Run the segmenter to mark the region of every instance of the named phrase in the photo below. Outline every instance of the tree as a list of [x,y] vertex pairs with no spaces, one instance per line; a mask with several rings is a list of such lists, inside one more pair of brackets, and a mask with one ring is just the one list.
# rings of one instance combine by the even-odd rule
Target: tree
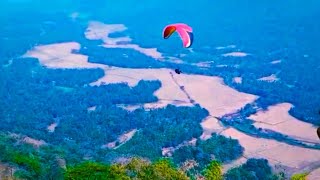
[[243,166],[243,168],[250,172],[254,172],[255,176],[259,179],[262,180],[266,180],[272,175],[272,171],[270,166],[269,165],[267,160],[265,159],[248,159],[246,163]]
[[252,172],[250,172],[244,169],[245,168],[235,167],[237,168],[233,168],[227,171],[227,172],[224,176],[226,180],[240,180],[244,179],[249,180],[255,180],[257,179],[254,173]]
[[92,179],[113,179],[130,180],[129,176],[126,175],[126,171],[125,167],[119,164],[110,165],[106,165],[101,163],[93,162],[85,162],[80,164],[73,167],[68,167],[66,171],[64,176],[66,180],[85,179],[91,180]]
[[181,180],[188,180],[189,178],[180,170],[178,170],[174,167],[172,162],[168,159],[161,159],[152,164],[152,168],[149,179],[162,179]]
[[66,171],[65,172],[64,176],[66,180],[83,179],[100,179],[105,176],[107,175],[108,169],[111,168],[107,166],[99,163],[93,162],[85,162],[73,167],[68,167]]
[[120,164],[114,164],[112,165],[111,165],[109,170],[108,171],[107,176],[103,179],[107,179],[122,180],[130,180],[130,177],[126,174],[126,170],[125,166],[124,166]]
[[308,174],[306,173],[303,173],[299,174],[294,174],[291,178],[291,180],[306,180],[306,178]]
[[263,159],[249,159],[246,163],[238,167],[233,168],[228,171],[224,176],[226,180],[239,180],[243,179],[250,180],[255,180],[259,179],[260,180],[264,180],[277,179],[277,176],[274,176],[274,174],[272,174],[271,168],[269,165],[267,160]]
[[206,179],[209,180],[221,180],[223,179],[222,172],[221,164],[217,161],[216,162],[215,160],[211,162],[206,168],[203,173]]
[[144,179],[148,179],[152,171],[151,165],[150,162],[147,161],[142,159],[137,158],[133,158],[126,166],[126,168],[128,171],[129,176],[132,178]]

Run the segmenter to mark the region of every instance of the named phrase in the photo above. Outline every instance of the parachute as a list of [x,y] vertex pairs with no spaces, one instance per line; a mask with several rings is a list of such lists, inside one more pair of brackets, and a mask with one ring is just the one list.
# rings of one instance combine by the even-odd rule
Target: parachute
[[178,24],[171,24],[166,26],[163,31],[163,38],[166,39],[168,39],[176,30],[179,35],[183,43],[183,47],[188,48],[192,45],[193,41],[193,37],[192,28],[189,26],[185,24],[181,23],[176,23]]

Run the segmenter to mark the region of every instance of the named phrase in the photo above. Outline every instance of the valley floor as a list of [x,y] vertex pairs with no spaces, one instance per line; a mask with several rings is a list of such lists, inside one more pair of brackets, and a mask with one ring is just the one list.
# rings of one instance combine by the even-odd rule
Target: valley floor
[[[240,92],[225,85],[222,78],[218,77],[188,74],[176,74],[173,70],[164,68],[160,69],[139,69],[112,67],[106,65],[88,62],[88,57],[84,55],[71,53],[74,50],[78,50],[82,47],[76,42],[68,42],[64,43],[39,46],[27,52],[23,57],[29,57],[38,58],[41,64],[49,68],[100,68],[104,70],[105,76],[91,83],[92,86],[98,86],[102,84],[120,83],[124,82],[133,87],[137,85],[140,80],[157,80],[161,81],[161,87],[154,94],[160,101],[143,105],[144,108],[161,108],[171,104],[178,106],[191,106],[198,104],[209,112],[209,116],[203,120],[201,124],[203,128],[202,140],[210,137],[211,133],[215,132],[225,136],[237,139],[244,148],[244,156],[236,161],[224,165],[224,171],[242,163],[249,158],[267,158],[276,170],[284,170],[290,174],[293,173],[306,171],[308,172],[320,166],[320,150],[299,147],[274,140],[267,139],[250,136],[231,127],[227,128],[222,125],[217,118],[228,114],[237,112],[247,104],[255,102],[259,97],[255,95]],[[319,145],[319,141],[315,134],[316,130],[312,125],[301,121],[289,115],[288,112],[293,105],[286,102],[269,107],[267,111],[259,111],[248,118],[255,121],[253,125],[258,128],[269,129],[299,140],[313,144]],[[116,38],[102,38],[114,31],[123,31],[123,27],[95,23],[89,27],[86,33],[87,38],[93,40],[103,39],[106,48],[131,48],[152,57],[161,59],[162,55],[154,49],[146,49],[134,44],[128,45],[117,45],[117,41],[130,41],[124,37]],[[319,169],[309,175],[309,179],[315,179],[319,173]],[[99,31],[101,35],[97,36],[92,32]],[[133,105],[121,105],[126,108]],[[49,126],[52,132],[52,125]]]

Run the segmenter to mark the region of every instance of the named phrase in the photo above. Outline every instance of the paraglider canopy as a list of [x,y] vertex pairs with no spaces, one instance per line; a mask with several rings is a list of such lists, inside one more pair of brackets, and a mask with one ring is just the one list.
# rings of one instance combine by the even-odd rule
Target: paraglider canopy
[[178,33],[183,43],[183,47],[188,48],[192,45],[193,41],[193,31],[191,27],[186,24],[182,23],[178,23],[174,24],[171,24],[166,26],[163,30],[163,37],[164,39],[168,39],[176,30]]

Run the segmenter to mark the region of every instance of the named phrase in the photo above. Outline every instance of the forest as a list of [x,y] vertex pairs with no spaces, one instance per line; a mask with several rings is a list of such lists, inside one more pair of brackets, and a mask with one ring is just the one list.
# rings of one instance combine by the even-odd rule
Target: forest
[[235,167],[223,174],[220,160],[213,160],[198,170],[198,163],[191,159],[178,166],[173,161],[171,158],[159,158],[153,161],[143,158],[128,158],[120,163],[107,163],[99,161],[87,160],[83,160],[75,164],[67,164],[63,157],[65,154],[62,150],[50,145],[36,149],[30,145],[21,142],[21,137],[16,137],[2,133],[0,137],[0,158],[2,165],[7,167],[8,171],[0,176],[3,177],[21,179],[95,179],[171,179],[194,179],[202,177],[208,180],[227,179],[238,180],[245,178],[251,180],[256,180],[260,179],[267,180],[276,180],[285,178],[283,173],[273,174],[267,160],[261,159],[250,159],[244,164],[238,167]]
[[[177,146],[184,142],[200,136],[202,132],[200,122],[208,115],[207,111],[199,106],[191,107],[177,107],[170,105],[164,108],[147,111],[140,109],[130,112],[116,106],[116,104],[137,104],[157,101],[156,97],[151,94],[162,85],[157,81],[140,81],[137,87],[131,88],[124,84],[120,84],[97,86],[86,86],[87,83],[102,76],[102,72],[98,69],[92,70],[70,70],[48,69],[40,66],[36,60],[30,59],[24,61],[15,61],[9,66],[0,71],[2,87],[0,117],[3,121],[0,126],[2,132],[1,137],[1,162],[18,169],[13,173],[15,177],[25,179],[72,179],[108,177],[113,178],[130,179],[134,178],[143,179],[154,178],[162,176],[175,179],[194,179],[198,176],[202,176],[208,179],[238,179],[243,176],[252,179],[279,179],[284,178],[284,174],[273,174],[267,160],[250,159],[244,165],[234,168],[222,175],[221,163],[229,162],[240,157],[243,153],[243,149],[236,140],[215,134],[209,139],[205,141],[198,139],[195,146],[188,145],[178,148],[171,157],[163,158],[161,152],[161,147]],[[116,149],[101,149],[102,145],[115,140],[121,134],[134,128],[139,130],[131,140]],[[20,136],[43,140],[48,144],[37,149],[21,140]],[[47,132],[47,126],[54,122],[59,123],[54,132]],[[122,164],[117,161],[120,157],[126,159],[127,164]],[[86,109],[96,105],[96,110],[90,112]],[[246,110],[250,112],[249,105]],[[190,170],[189,164],[193,164]],[[137,159],[130,159],[137,156]],[[90,161],[85,159],[89,157]]]
[[[4,68],[1,72],[2,84],[0,117],[2,121],[0,128],[2,132],[21,135],[43,141],[47,144],[44,148],[53,147],[62,151],[63,159],[70,165],[79,163],[85,158],[93,159],[106,163],[111,163],[120,157],[140,157],[155,161],[162,157],[161,147],[175,147],[194,138],[200,137],[202,130],[200,123],[209,113],[198,105],[192,107],[178,107],[170,105],[164,108],[147,111],[141,108],[131,112],[125,110],[115,105],[118,104],[140,104],[150,102],[154,102],[158,99],[152,93],[161,86],[160,81],[140,81],[136,87],[131,88],[125,84],[118,84],[98,86],[87,86],[89,82],[103,75],[100,69],[88,70],[70,70],[48,69],[40,66],[35,59],[27,59],[13,62],[9,67]],[[209,140],[203,141],[198,139],[196,146],[184,146],[173,153],[172,161],[175,165],[179,166],[189,159],[195,157],[199,164],[198,171],[206,166],[212,160],[216,159],[222,162],[227,162],[240,157],[243,151],[237,140],[214,134]],[[100,148],[105,144],[114,141],[122,134],[133,129],[139,129],[131,140],[116,149]],[[36,160],[21,156],[17,163],[30,169],[31,165],[23,165],[24,160],[31,163],[33,168],[38,167]],[[48,131],[47,127],[54,122],[58,124],[53,133]],[[92,106],[96,107],[95,111],[87,111]],[[47,153],[51,153],[44,151],[40,152]]]

